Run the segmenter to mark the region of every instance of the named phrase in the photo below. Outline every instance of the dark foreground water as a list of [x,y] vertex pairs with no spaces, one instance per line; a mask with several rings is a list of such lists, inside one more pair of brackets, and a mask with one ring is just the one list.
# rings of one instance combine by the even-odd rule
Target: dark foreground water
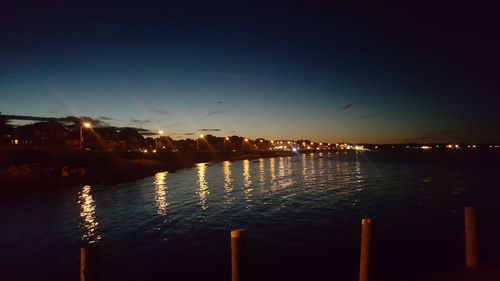
[[206,164],[173,173],[159,173],[154,177],[115,186],[84,186],[59,190],[41,191],[28,196],[4,196],[0,201],[0,280],[79,280],[79,247],[85,243],[96,243],[101,247],[103,280],[230,280],[230,254],[229,233],[231,229],[244,228],[248,230],[249,269],[252,280],[309,280],[326,276],[330,280],[357,280],[361,217],[372,217],[375,222],[375,273],[379,280],[398,280],[426,273],[462,267],[463,261],[463,207],[471,203],[477,207],[481,263],[494,264],[500,259],[493,254],[500,253],[500,190],[500,152],[409,152],[318,153],[289,157]]

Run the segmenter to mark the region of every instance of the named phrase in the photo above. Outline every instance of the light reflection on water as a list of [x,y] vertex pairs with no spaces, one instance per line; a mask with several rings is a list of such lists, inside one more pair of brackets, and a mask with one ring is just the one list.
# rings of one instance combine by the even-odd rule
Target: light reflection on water
[[196,165],[198,180],[197,179],[198,187],[198,191],[197,191],[199,198],[199,203],[203,211],[207,209],[207,197],[210,192],[209,189],[208,184],[206,180],[206,163],[199,163]]
[[271,189],[273,192],[276,188],[276,181],[275,164],[275,158],[270,158],[269,161],[270,181],[271,179]]
[[265,162],[263,158],[262,157],[259,161],[259,184],[262,189],[265,185]]
[[306,154],[302,154],[301,156],[302,168],[302,177],[304,182],[307,182],[308,178],[307,160],[307,156]]
[[91,188],[89,185],[85,185],[79,193],[79,199],[78,203],[80,206],[80,218],[83,220],[80,222],[80,226],[83,231],[81,237],[82,241],[86,242],[90,244],[96,243],[102,238],[98,233],[98,226],[99,224],[96,218],[95,209],[96,211],[96,205],[93,199],[91,192]]
[[251,204],[252,200],[252,193],[253,191],[250,167],[250,161],[248,160],[244,160],[243,163],[243,181],[245,198],[247,205]]
[[310,158],[310,176],[314,177],[316,173],[316,161],[314,152],[309,154]]
[[229,161],[224,161],[223,164],[224,185],[224,192],[225,190],[224,199],[225,204],[227,204],[231,202],[232,194],[231,194],[233,190],[231,174],[231,162]]
[[[170,173],[163,173],[135,182],[113,186],[87,186],[47,192],[47,197],[42,200],[27,199],[25,203],[8,207],[0,204],[0,209],[8,214],[0,216],[0,226],[5,226],[0,245],[4,254],[3,263],[11,256],[32,256],[31,247],[40,253],[60,244],[74,252],[75,240],[91,243],[106,242],[106,256],[124,257],[132,244],[138,267],[155,277],[187,273],[192,265],[192,257],[201,257],[195,265],[206,268],[202,272],[223,271],[222,277],[227,271],[214,260],[223,259],[227,253],[225,233],[231,229],[243,227],[248,229],[255,238],[251,246],[264,252],[275,245],[281,249],[287,249],[294,243],[291,251],[286,253],[277,251],[273,257],[264,256],[257,264],[259,268],[276,263],[284,268],[289,254],[306,250],[311,253],[306,259],[328,247],[339,264],[340,270],[351,263],[343,256],[352,254],[356,263],[357,255],[359,218],[366,215],[373,216],[380,222],[381,240],[389,240],[401,231],[408,235],[419,233],[416,227],[422,225],[411,223],[412,230],[400,230],[405,221],[419,222],[431,220],[445,213],[461,214],[466,193],[485,186],[480,184],[493,179],[478,169],[474,174],[459,167],[453,169],[434,165],[430,163],[420,164],[372,160],[362,153],[305,154],[298,156],[206,164],[197,164],[194,168]],[[126,269],[120,263],[110,264],[111,257],[103,270],[112,277],[105,280],[133,280],[126,273],[140,272],[136,268]],[[18,253],[24,238],[31,241],[30,250]],[[168,263],[184,265],[189,269],[161,266]],[[28,271],[21,279],[34,280]],[[48,212],[44,202],[57,207]],[[60,266],[72,268],[73,264],[63,261]],[[448,216],[439,221],[460,221]],[[434,224],[432,235],[443,226]],[[312,240],[318,240],[319,249],[314,248]],[[43,268],[56,268],[44,261]],[[296,256],[305,265],[309,260]],[[416,246],[407,252],[412,253],[419,250]],[[320,254],[314,262],[323,262]],[[416,239],[422,243],[435,240]],[[33,231],[29,229],[40,229],[40,233]],[[414,247],[405,242],[404,247]],[[151,257],[161,262],[151,262]]]
[[155,199],[157,211],[157,214],[162,215],[166,215],[167,208],[168,204],[167,199],[167,189],[166,180],[167,172],[163,172],[161,173],[157,173],[155,176],[154,184],[155,188]]

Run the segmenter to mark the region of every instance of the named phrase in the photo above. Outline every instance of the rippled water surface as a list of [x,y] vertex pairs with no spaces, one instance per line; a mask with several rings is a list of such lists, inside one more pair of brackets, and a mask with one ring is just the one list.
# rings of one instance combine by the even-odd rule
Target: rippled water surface
[[500,245],[493,239],[500,234],[496,215],[500,212],[499,171],[498,156],[466,153],[400,152],[362,152],[358,153],[319,153],[276,158],[200,164],[193,168],[171,173],[159,173],[153,177],[114,186],[89,186],[36,192],[28,196],[13,196],[2,198],[0,208],[0,280],[78,280],[80,245],[96,243],[101,248],[103,280],[230,280],[229,233],[231,229],[244,228],[248,230],[248,247],[250,274],[253,280],[309,280],[316,277],[331,276],[331,280],[356,280],[359,254],[360,222],[361,217],[372,217],[375,222],[374,266],[376,275],[381,279],[397,279],[442,269],[460,267],[463,260],[463,206],[473,203],[477,208],[480,239],[480,253],[485,263],[496,259],[492,253],[500,251]]

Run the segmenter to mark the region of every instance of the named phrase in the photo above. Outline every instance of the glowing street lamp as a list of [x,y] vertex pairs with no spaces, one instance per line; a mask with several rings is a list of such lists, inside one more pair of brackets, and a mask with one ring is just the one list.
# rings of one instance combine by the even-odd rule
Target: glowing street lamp
[[225,137],[223,140],[223,145],[224,153],[226,150],[226,142],[230,141],[229,140],[229,137]]
[[[155,141],[155,150],[158,150],[158,138],[156,138]],[[162,136],[164,132],[162,131],[164,130],[159,130],[158,133],[160,137]]]
[[250,139],[247,138],[243,139],[242,144],[242,151],[243,151],[245,147],[245,142],[246,144],[249,140]]
[[84,122],[80,124],[80,149],[83,149],[83,127],[87,128],[91,128],[91,124],[88,122]]
[[204,139],[204,135],[202,133],[199,137],[198,139],[197,137],[197,151],[199,151],[199,141],[200,139]]

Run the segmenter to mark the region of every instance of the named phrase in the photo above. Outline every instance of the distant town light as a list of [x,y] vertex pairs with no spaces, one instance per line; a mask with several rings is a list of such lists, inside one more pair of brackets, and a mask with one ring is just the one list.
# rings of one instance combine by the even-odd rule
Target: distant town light
[[164,133],[163,130],[159,130],[158,134],[159,133],[161,135]]
[[250,140],[247,138],[246,137],[244,141],[247,142]]
[[198,137],[200,138],[204,138],[204,135],[202,134]]
[[225,137],[226,140],[229,140],[229,137]]
[[83,125],[85,128],[91,128],[91,124],[88,122],[84,122]]

